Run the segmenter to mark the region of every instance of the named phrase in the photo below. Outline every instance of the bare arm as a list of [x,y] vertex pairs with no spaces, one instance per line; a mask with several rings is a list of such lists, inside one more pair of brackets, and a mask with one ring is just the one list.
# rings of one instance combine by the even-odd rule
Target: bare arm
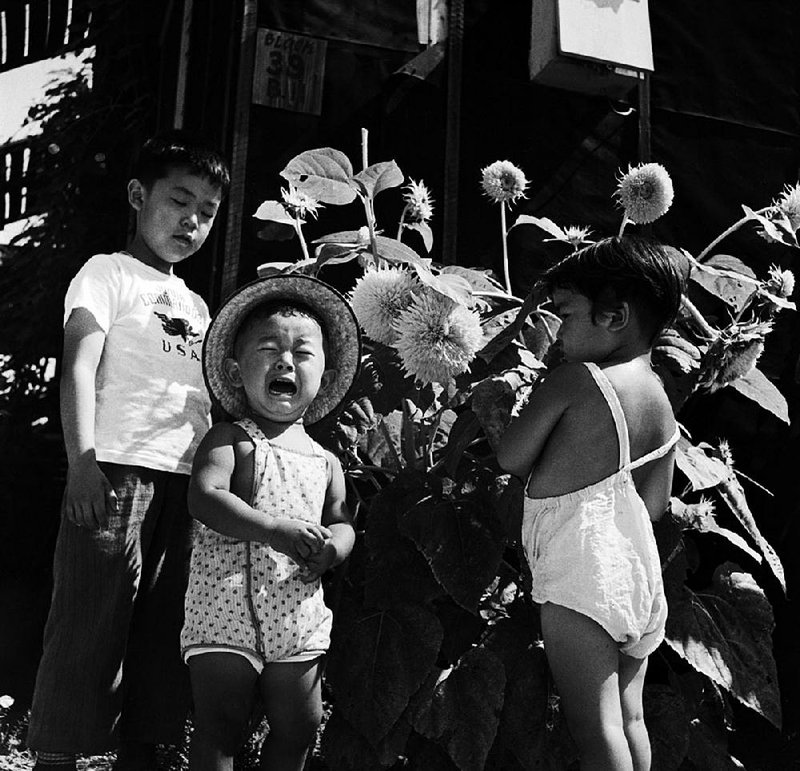
[[105,343],[105,334],[89,310],[79,307],[72,311],[65,326],[64,339],[63,370],[60,385],[60,403],[63,432],[68,462],[68,472],[64,503],[64,515],[76,525],[95,529],[108,526],[108,516],[116,510],[116,494],[97,464],[95,450],[95,419],[96,401],[95,378]]
[[319,552],[310,555],[307,560],[307,572],[303,579],[307,582],[314,581],[329,569],[338,565],[348,557],[354,545],[355,533],[351,517],[346,504],[346,492],[344,476],[339,460],[332,453],[328,453],[329,482],[323,509],[322,522],[329,530],[331,535]]
[[658,521],[668,509],[672,486],[676,449],[674,448],[665,456],[633,471],[634,484],[647,509],[651,521]]
[[517,418],[513,420],[503,435],[497,450],[497,459],[500,466],[506,471],[522,479],[526,478],[539,458],[547,440],[569,405],[571,395],[579,368],[584,369],[580,364],[565,364],[550,372],[543,382],[535,388],[530,399]]
[[254,508],[230,490],[235,467],[236,428],[228,423],[219,423],[211,428],[202,441],[195,456],[188,494],[189,509],[194,518],[221,534],[240,540],[262,542],[302,563],[308,550],[320,549],[331,534],[327,528],[300,520],[274,516]]

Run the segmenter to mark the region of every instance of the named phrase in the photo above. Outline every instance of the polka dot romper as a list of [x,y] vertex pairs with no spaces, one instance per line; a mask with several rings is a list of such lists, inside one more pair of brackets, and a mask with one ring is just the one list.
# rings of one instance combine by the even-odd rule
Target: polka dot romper
[[[306,585],[300,579],[301,568],[287,556],[262,543],[234,540],[202,525],[193,550],[189,585],[185,603],[185,621],[180,643],[185,657],[206,648],[233,650],[266,663],[306,657],[326,651],[329,645],[332,614],[325,604],[320,580]],[[251,419],[235,423],[245,430],[255,446],[255,468],[252,507],[276,515],[320,523],[328,481],[327,460],[321,447],[309,438],[310,454],[273,445]]]

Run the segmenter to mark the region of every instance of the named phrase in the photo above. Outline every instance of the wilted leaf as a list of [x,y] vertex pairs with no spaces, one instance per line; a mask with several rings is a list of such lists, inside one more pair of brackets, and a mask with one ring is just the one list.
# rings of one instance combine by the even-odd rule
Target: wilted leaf
[[420,687],[436,660],[442,637],[442,629],[435,615],[421,605],[402,604],[385,609],[361,610],[338,628],[339,644],[332,646],[327,674],[336,694],[336,707],[342,711],[343,717],[375,747],[394,727],[407,705],[411,696]]
[[365,444],[366,453],[373,464],[396,471],[402,469],[402,413],[399,409],[385,415],[381,416],[377,427],[368,433]]
[[678,771],[687,753],[689,741],[689,722],[685,704],[681,695],[669,686],[656,684],[647,684],[643,694],[645,721],[650,738],[653,758],[653,767],[663,771]]
[[491,511],[471,499],[462,499],[457,501],[439,500],[432,497],[399,514],[399,529],[405,535],[411,538],[424,555],[436,578],[454,600],[471,612],[476,612],[479,600],[496,575],[504,547],[504,535],[500,523]]
[[706,507],[696,504],[686,504],[674,497],[671,501],[672,516],[678,520],[684,529],[689,529],[701,533],[710,533],[724,538],[737,548],[743,551],[757,563],[761,563],[763,559],[761,555],[751,548],[741,535],[719,525],[714,514],[706,511]]
[[733,471],[729,470],[728,476],[718,485],[718,492],[755,543],[778,581],[785,594],[786,590],[786,582],[783,568],[780,558],[769,543],[760,532],[753,515],[747,503],[744,491]]
[[505,684],[504,666],[494,654],[483,648],[474,648],[465,654],[454,668],[446,672],[434,689],[430,702],[419,706],[413,717],[413,726],[420,733],[428,738],[439,739],[445,746],[450,756],[461,771],[482,771],[488,754],[495,737],[502,707]]
[[750,575],[734,572],[731,566],[724,566],[716,572],[713,584],[702,592],[696,593],[684,585],[668,597],[670,612],[667,620],[666,643],[695,668],[734,696],[743,704],[761,714],[780,729],[781,709],[771,635],[774,625],[772,609],[763,592]]
[[494,376],[485,379],[476,384],[473,389],[471,408],[476,415],[492,447],[496,448],[500,439],[511,421],[511,414],[516,402],[518,390],[523,383],[522,379],[517,373],[508,372],[502,375]]
[[262,220],[274,222],[294,226],[295,220],[282,203],[273,200],[263,202],[252,217]]
[[693,490],[701,490],[713,487],[728,478],[729,470],[723,461],[709,456],[703,449],[711,446],[702,443],[697,446],[692,445],[685,437],[681,436],[677,443],[676,464],[680,470],[688,479]]
[[762,371],[755,367],[745,375],[732,381],[729,385],[743,395],[752,400],[787,424],[790,423],[788,405],[786,399],[780,391],[766,376]]
[[347,156],[333,148],[321,148],[303,152],[291,160],[281,172],[282,176],[297,187],[300,191],[320,202],[329,204],[340,205],[352,202],[356,196],[356,192],[351,183],[353,168]]
[[364,196],[372,198],[384,189],[400,186],[404,180],[404,175],[394,160],[372,164],[352,177],[359,186]]

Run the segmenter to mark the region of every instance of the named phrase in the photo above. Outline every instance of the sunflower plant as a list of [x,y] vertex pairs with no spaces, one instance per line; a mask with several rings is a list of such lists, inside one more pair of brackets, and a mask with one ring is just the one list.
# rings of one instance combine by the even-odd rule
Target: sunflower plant
[[[292,226],[301,244],[298,262],[262,265],[258,272],[300,271],[325,277],[325,266],[353,261],[361,270],[347,292],[366,339],[362,374],[352,394],[352,406],[324,428],[343,458],[359,536],[354,554],[329,586],[335,608],[335,626],[326,679],[332,708],[321,742],[322,759],[332,768],[506,769],[565,768],[576,758],[549,679],[535,607],[526,596],[527,570],[517,540],[522,504],[521,482],[500,472],[494,457],[494,444],[549,368],[549,350],[558,323],[535,288],[523,299],[512,295],[506,244],[508,212],[530,183],[510,161],[497,161],[481,171],[482,192],[500,208],[504,280],[487,271],[438,264],[432,259],[434,202],[424,182],[407,181],[395,161],[368,164],[365,135],[360,172],[340,150],[321,148],[298,154],[280,173],[288,184],[281,201],[265,201],[254,216]],[[657,531],[670,607],[666,640],[659,653],[670,676],[646,689],[647,716],[657,763],[676,768],[685,760],[735,763],[726,750],[726,701],[733,699],[780,726],[780,704],[770,637],[774,621],[766,594],[753,577],[751,566],[766,565],[782,590],[786,588],[780,560],[759,531],[727,445],[694,444],[686,434],[677,451],[682,485]],[[786,400],[756,365],[776,313],[792,308],[793,274],[774,267],[762,280],[734,257],[713,255],[715,242],[697,257],[675,249],[692,280],[679,319],[659,340],[653,357],[679,416],[685,402],[722,388],[734,388],[786,421]],[[653,222],[669,209],[674,194],[668,173],[659,164],[644,164],[621,174],[615,199],[623,211],[620,229]],[[796,245],[797,191],[789,189],[771,206],[746,213],[737,227],[753,223],[766,238]],[[303,225],[323,207],[360,203],[366,224],[306,242]],[[709,587],[691,589],[693,541],[712,535],[724,538],[732,554],[717,566]],[[591,229],[521,214],[511,227],[535,226],[575,249],[593,240]],[[400,195],[402,212],[396,225],[385,231],[376,222],[374,201],[377,194]],[[712,313],[700,313],[699,293],[722,304]],[[426,254],[409,247],[408,231],[417,232]]]

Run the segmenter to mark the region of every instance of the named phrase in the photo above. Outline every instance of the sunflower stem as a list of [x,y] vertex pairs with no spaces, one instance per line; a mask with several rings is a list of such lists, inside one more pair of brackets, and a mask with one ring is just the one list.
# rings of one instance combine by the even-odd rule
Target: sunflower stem
[[409,209],[409,204],[406,204],[403,209],[399,220],[398,229],[396,239],[397,241],[401,241],[402,233],[404,229],[405,225],[405,217]]
[[627,216],[627,214],[624,214],[621,222],[620,227],[618,234],[618,238],[622,236],[625,229],[625,228],[630,221]]
[[505,285],[508,295],[512,295],[512,292],[510,278],[509,263],[507,243],[507,231],[506,222],[505,201],[500,201],[500,213],[502,237],[503,257],[503,264]]
[[[364,203],[369,233],[371,250],[376,266],[379,266],[379,261],[373,204],[371,197],[368,194],[361,197]],[[363,169],[368,169],[368,129],[361,127],[361,145],[362,165]]]
[[690,314],[703,333],[707,335],[712,340],[716,339],[719,335],[717,331],[711,327],[701,313],[688,298],[685,294],[682,298],[682,305]]
[[302,231],[302,221],[299,216],[300,215],[295,215],[295,229],[297,233],[300,243],[303,254],[304,260],[310,260],[310,256],[308,250],[307,244]]
[[702,262],[705,257],[710,253],[710,251],[722,241],[749,221],[755,217],[752,215],[762,215],[771,209],[771,206],[767,206],[751,214],[746,215],[731,226],[717,237],[701,251],[697,258],[697,262]]

